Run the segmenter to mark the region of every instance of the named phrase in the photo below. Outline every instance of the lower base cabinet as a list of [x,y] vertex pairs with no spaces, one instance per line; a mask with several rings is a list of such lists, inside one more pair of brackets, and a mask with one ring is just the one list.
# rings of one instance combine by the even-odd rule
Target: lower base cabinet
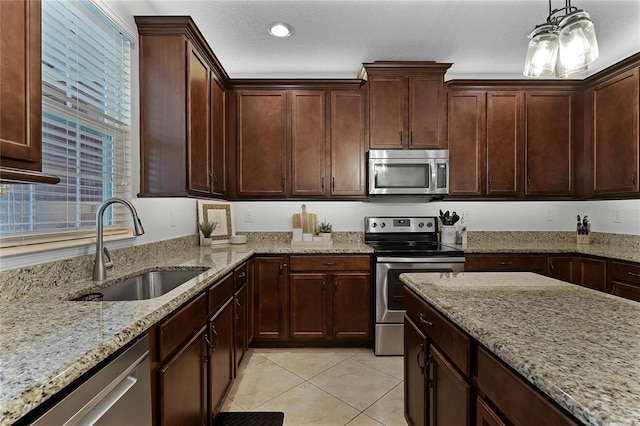
[[636,264],[617,261],[610,261],[610,278],[608,288],[608,292],[615,295],[640,302],[640,264]]
[[234,379],[234,351],[235,347],[234,342],[234,298],[228,298],[226,302],[214,316],[209,321],[209,360],[208,364],[209,392],[209,414],[212,424],[215,417],[220,411],[226,395]]
[[606,291],[607,283],[607,262],[604,260],[580,256],[564,255],[566,256],[548,256],[548,276],[568,282],[601,291]]
[[404,403],[405,417],[409,425],[426,425],[428,417],[428,403],[427,405],[428,386],[425,374],[425,367],[427,359],[427,342],[426,337],[414,323],[405,315],[404,322]]
[[476,426],[508,426],[500,417],[479,395],[476,399]]

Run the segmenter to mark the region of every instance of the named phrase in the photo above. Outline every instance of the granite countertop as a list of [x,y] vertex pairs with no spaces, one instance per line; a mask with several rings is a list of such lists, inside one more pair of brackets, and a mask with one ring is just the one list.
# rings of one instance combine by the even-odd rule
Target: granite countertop
[[[219,247],[192,247],[177,251],[156,252],[145,260],[132,262],[128,265],[119,265],[117,261],[114,270],[108,272],[108,279],[100,283],[93,283],[90,278],[71,282],[59,283],[54,287],[33,288],[12,300],[3,300],[0,305],[0,425],[10,425],[141,334],[170,313],[255,254],[357,253],[370,254],[373,249],[361,243],[336,243],[331,247],[292,248],[289,243],[263,241],[244,245]],[[208,267],[207,271],[161,297],[143,301],[117,302],[77,302],[70,299],[96,290],[113,282],[158,267],[165,269]]]
[[517,371],[531,383],[587,425],[640,425],[640,319],[640,303],[613,296],[532,273],[479,273],[452,274],[402,274],[401,279],[413,290],[485,347]]

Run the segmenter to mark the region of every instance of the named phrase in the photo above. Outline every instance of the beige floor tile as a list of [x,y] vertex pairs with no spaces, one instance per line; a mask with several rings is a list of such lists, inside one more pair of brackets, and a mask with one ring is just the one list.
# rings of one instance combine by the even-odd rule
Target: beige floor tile
[[381,397],[401,382],[401,380],[356,361],[349,359],[318,375],[309,380],[310,382],[357,409],[361,411],[366,409]]
[[303,382],[301,378],[286,370],[278,365],[258,354],[253,354],[246,366],[242,369],[238,377],[235,381],[229,393],[228,397],[237,404],[247,410],[251,410]]
[[285,413],[284,426],[312,425],[321,426],[341,426],[346,424],[354,418],[359,415],[359,411],[337,399],[313,385],[307,382],[305,382],[291,389],[277,397],[258,407],[257,410],[262,411],[281,411]]
[[361,353],[353,355],[350,359],[357,361],[383,372],[401,380],[403,379],[404,371],[403,356],[376,356],[372,351],[369,353]]
[[403,400],[404,390],[402,382],[364,411],[365,414],[387,426],[406,426],[407,424],[404,415],[404,398]]
[[304,379],[307,380],[325,371],[352,356],[354,353],[342,350],[318,350],[308,349],[305,351],[285,349],[278,350],[280,351],[260,354],[268,359]]
[[380,423],[364,414],[361,414],[357,416],[357,417],[347,424],[347,426],[385,426]]

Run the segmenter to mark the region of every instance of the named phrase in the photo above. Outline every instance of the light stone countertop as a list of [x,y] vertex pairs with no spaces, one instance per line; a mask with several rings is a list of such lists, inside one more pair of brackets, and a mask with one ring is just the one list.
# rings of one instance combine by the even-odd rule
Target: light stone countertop
[[596,426],[640,425],[640,303],[613,296],[532,273],[478,273],[453,274],[425,273],[402,274],[401,278],[405,284],[480,343],[585,424]]
[[[292,248],[287,242],[261,241],[244,245],[229,245],[218,248],[192,247],[177,251],[158,251],[146,260],[136,261],[128,265],[119,265],[117,261],[114,270],[108,272],[108,279],[97,284],[88,279],[30,289],[14,299],[0,301],[0,426],[12,424],[138,336],[190,299],[201,292],[255,254],[289,254],[328,253],[371,254],[373,249],[361,243],[336,243],[330,248]],[[191,267],[209,267],[209,270],[163,296],[151,300],[123,302],[77,302],[70,299],[96,290],[113,282],[158,267],[165,269]],[[2,280],[15,280],[16,287],[23,281],[34,280],[25,269],[21,274],[3,274]]]

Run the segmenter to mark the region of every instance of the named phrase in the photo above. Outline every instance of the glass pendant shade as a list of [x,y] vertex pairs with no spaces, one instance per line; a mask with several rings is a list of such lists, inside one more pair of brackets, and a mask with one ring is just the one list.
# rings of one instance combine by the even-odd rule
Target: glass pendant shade
[[530,77],[542,77],[550,75],[555,71],[557,56],[559,47],[557,34],[553,32],[553,26],[549,24],[544,24],[534,29],[530,36],[531,39],[529,43],[525,62],[524,75]]
[[594,26],[588,13],[579,9],[563,18],[559,25],[559,60],[562,64],[562,67],[567,70],[575,70],[583,68],[594,61],[599,55],[599,51]]
[[559,60],[557,60],[555,70],[555,74],[557,78],[570,78],[574,76],[588,71],[588,67],[586,64],[585,66],[573,69],[567,69],[562,66],[562,62]]

